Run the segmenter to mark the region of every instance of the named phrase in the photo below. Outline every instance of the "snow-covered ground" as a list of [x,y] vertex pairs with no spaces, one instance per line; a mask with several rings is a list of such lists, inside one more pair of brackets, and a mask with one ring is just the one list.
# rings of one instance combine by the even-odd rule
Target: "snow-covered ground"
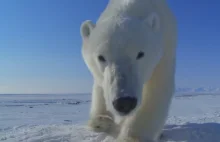
[[[82,94],[74,95],[0,95],[0,141],[5,142],[102,142],[113,142],[113,139],[102,134],[93,133],[87,129],[85,124],[88,119],[88,114],[90,106],[90,95]],[[171,142],[220,142],[220,95],[195,95],[191,94],[191,95],[178,96],[174,97],[168,119],[164,131],[165,139],[162,141]]]

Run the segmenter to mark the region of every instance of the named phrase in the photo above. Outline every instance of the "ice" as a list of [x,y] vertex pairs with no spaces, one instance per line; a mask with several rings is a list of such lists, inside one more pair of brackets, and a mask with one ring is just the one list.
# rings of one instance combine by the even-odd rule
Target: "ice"
[[[113,142],[114,139],[104,134],[95,133],[88,130],[86,126],[90,107],[90,102],[91,98],[90,94],[60,95],[51,95],[43,94],[39,95],[0,95],[0,141],[5,142],[102,142]],[[163,141],[168,142],[220,142],[220,95],[192,95],[176,96],[173,99],[169,115],[164,130],[164,136]]]

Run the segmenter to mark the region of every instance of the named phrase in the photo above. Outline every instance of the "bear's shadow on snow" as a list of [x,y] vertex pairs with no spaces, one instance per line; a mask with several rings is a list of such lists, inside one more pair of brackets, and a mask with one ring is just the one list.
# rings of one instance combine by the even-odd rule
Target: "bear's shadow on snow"
[[205,123],[201,124],[193,123],[188,123],[184,125],[169,125],[165,126],[164,131],[163,133],[164,137],[163,141],[172,141],[183,142],[181,141],[188,142],[216,142],[220,141],[220,123]]

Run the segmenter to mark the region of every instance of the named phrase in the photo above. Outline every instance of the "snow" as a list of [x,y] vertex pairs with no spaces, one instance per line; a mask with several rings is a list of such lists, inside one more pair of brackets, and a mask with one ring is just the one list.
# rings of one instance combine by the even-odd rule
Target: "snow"
[[[113,138],[109,137],[104,134],[100,134],[89,131],[86,126],[90,105],[90,94],[60,95],[35,95],[0,95],[0,141],[3,142],[102,142],[114,142]],[[164,137],[162,141],[169,142],[220,142],[220,95],[199,95],[189,94],[191,95],[178,96],[180,95],[174,97],[172,103],[168,119],[163,133]]]
[[193,94],[208,94],[206,93],[210,94],[213,94],[220,93],[220,88],[216,87],[202,87],[194,88],[186,87],[188,88],[184,87],[186,88],[180,87],[176,87],[176,93],[180,93],[178,94],[182,93],[187,94],[185,93],[190,94],[188,93]]

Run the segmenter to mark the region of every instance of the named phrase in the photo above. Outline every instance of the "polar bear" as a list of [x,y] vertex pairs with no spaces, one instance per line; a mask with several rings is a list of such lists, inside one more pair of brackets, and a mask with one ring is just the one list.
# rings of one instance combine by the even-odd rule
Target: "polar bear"
[[82,55],[85,62],[94,79],[89,125],[91,129],[97,132],[104,132],[115,137],[117,142],[143,142],[158,141],[160,135],[164,126],[169,110],[175,86],[175,71],[176,57],[177,35],[177,25],[175,17],[168,5],[166,0],[110,0],[103,12],[95,24],[90,20],[84,21],[81,26],[82,48]]

